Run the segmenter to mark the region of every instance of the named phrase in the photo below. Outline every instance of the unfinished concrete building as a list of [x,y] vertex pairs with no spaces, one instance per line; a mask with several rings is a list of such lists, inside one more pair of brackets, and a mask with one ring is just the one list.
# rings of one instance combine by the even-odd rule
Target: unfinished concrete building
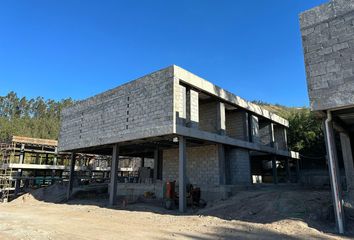
[[354,0],[332,0],[332,1],[302,13],[300,17],[302,37],[307,77],[308,89],[310,99],[311,109],[323,117],[329,168],[330,173],[337,224],[339,232],[343,233],[343,215],[340,176],[338,168],[338,158],[342,159],[344,164],[346,179],[346,194],[349,201],[354,202],[354,175],[353,160],[354,120],[354,19]]
[[[296,153],[288,151],[287,136],[288,121],[217,86],[177,66],[173,65],[103,93],[79,102],[73,106],[63,110],[58,150],[74,152],[71,167],[71,179],[68,190],[69,198],[73,187],[75,153],[112,154],[109,194],[110,193],[109,205],[116,204],[116,196],[132,191],[153,191],[158,197],[162,197],[163,181],[178,181],[179,209],[183,213],[186,208],[186,184],[190,183],[201,188],[203,197],[208,199],[226,197],[232,193],[232,187],[252,184],[252,173],[251,158],[262,160],[267,159],[273,162],[273,181],[277,183],[277,163],[284,163],[286,175],[290,176],[289,160],[298,157]],[[154,159],[153,180],[150,184],[117,184],[117,169],[119,158],[128,156]],[[295,160],[291,166],[297,165]]]

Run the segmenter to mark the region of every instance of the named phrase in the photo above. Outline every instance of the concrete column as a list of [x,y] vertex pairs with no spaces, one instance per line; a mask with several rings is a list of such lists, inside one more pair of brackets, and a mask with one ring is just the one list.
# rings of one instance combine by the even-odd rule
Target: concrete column
[[274,184],[278,184],[277,168],[276,163],[276,156],[273,156],[272,161],[272,166],[273,178],[273,182]]
[[288,142],[287,133],[287,129],[288,128],[284,127],[284,142],[285,150],[288,150]]
[[225,154],[225,149],[223,144],[218,144],[218,151],[219,169],[219,174],[220,178],[219,179],[219,183],[222,185],[226,184],[226,171]]
[[272,147],[276,147],[275,144],[275,138],[274,127],[274,123],[270,123],[269,127],[270,137],[270,146]]
[[295,159],[296,167],[296,171],[297,183],[300,183],[300,165],[299,161],[301,161],[299,159]]
[[225,104],[221,102],[217,102],[217,129],[219,134],[224,135],[226,134],[226,125],[225,118],[226,120],[225,111]]
[[69,183],[67,191],[67,200],[69,200],[71,196],[74,183],[74,178],[75,166],[76,158],[76,154],[73,152],[71,155],[70,167],[69,178]]
[[252,114],[248,113],[247,114],[247,124],[248,136],[248,140],[249,142],[253,142],[253,127]]
[[[345,133],[340,133],[341,147],[342,149],[343,159],[345,170],[346,179],[347,189],[348,192],[354,191],[354,173],[353,158],[350,140],[349,136]],[[354,202],[354,199],[352,199],[353,200]]]
[[285,167],[287,179],[287,182],[290,182],[290,171],[289,160],[287,157],[285,160]]
[[153,178],[153,182],[156,183],[158,177],[158,173],[159,157],[159,150],[158,146],[157,146],[154,151],[154,165]]
[[119,154],[119,148],[118,144],[115,144],[113,147],[112,160],[111,171],[110,178],[110,182],[109,201],[109,206],[112,206],[116,204],[117,194],[117,184],[118,178],[117,174],[118,170]]
[[332,193],[332,197],[337,228],[339,233],[344,233],[344,215],[342,203],[342,193],[340,181],[340,174],[338,165],[338,161],[335,141],[335,137],[333,129],[332,116],[330,110],[327,113],[327,120],[324,121],[324,126],[325,132],[324,130],[326,146],[328,160],[328,164],[330,180]]
[[183,213],[184,212],[186,211],[186,160],[187,162],[186,155],[186,141],[185,137],[181,136],[179,136],[179,184],[179,211]]
[[189,127],[194,128],[198,128],[199,118],[199,94],[195,90],[187,88],[186,91],[186,126]]

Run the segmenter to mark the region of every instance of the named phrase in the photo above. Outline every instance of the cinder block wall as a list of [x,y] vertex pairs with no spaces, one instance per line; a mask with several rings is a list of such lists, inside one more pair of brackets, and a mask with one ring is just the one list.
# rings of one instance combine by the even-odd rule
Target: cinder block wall
[[311,106],[312,110],[324,110],[354,104],[354,29],[354,0],[332,0],[331,2],[312,9],[305,12],[300,15],[302,38],[306,69],[308,88]]
[[59,151],[71,150],[83,147],[95,146],[112,143],[173,133],[173,68],[166,68],[101,94],[95,96],[80,102],[69,108],[63,110],[59,142]]
[[248,130],[246,124],[245,124],[247,120],[247,116],[246,112],[234,111],[226,111],[226,135],[237,139],[244,140],[246,141],[247,139]]
[[[194,184],[202,186],[203,185],[219,185],[219,165],[218,158],[217,145],[207,145],[209,146],[195,147],[187,147],[186,153],[187,163],[187,176],[188,182]],[[163,151],[163,181],[174,180],[178,181],[178,149],[169,149]]]
[[280,149],[285,150],[287,147],[285,134],[284,127],[274,124],[274,134],[275,142],[279,150]]
[[249,151],[244,149],[238,148],[227,148],[225,152],[226,156],[227,165],[229,166],[228,168],[229,173],[227,174],[228,176],[227,183],[235,185],[238,185],[251,184],[251,171],[250,160]]
[[260,143],[264,144],[269,146],[271,142],[270,122],[266,121],[260,121],[259,124],[259,135]]
[[178,81],[175,81],[174,92],[174,107],[176,114],[176,124],[183,125],[185,125],[186,121],[187,114],[186,99],[186,88],[183,86],[179,85]]
[[200,102],[199,105],[199,129],[205,131],[211,132],[214,133],[218,133],[217,124],[217,106],[218,102],[210,102],[206,103]]
[[253,114],[250,118],[251,126],[252,126],[251,130],[252,140],[254,143],[258,143],[260,142],[259,133],[259,121],[257,116],[253,116]]

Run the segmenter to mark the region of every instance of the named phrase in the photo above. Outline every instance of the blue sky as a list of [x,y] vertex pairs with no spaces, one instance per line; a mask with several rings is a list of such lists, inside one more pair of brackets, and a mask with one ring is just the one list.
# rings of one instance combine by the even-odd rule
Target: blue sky
[[57,100],[69,97],[81,99],[91,96],[172,64],[178,65],[248,100],[260,100],[292,106],[308,106],[308,99],[299,25],[298,14],[303,11],[325,2],[325,0],[153,0],[100,1],[49,0],[5,0],[0,2],[0,95],[5,95],[10,91],[15,91],[20,96],[33,97],[40,96]]

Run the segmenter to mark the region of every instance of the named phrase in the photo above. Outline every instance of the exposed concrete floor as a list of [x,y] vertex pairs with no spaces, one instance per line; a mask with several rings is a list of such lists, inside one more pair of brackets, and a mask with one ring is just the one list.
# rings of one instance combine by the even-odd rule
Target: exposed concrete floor
[[131,204],[123,208],[122,206],[110,209],[105,206],[106,200],[103,196],[96,199],[81,197],[64,204],[49,203],[26,197],[7,204],[0,204],[0,239],[57,239],[61,240],[74,239],[199,239],[351,239],[354,235],[343,237],[328,232],[333,231],[333,224],[325,218],[326,212],[324,208],[328,202],[329,193],[324,191],[316,191],[300,190],[286,191],[274,188],[243,191],[231,199],[219,202],[197,212],[183,216],[173,211],[165,210],[155,205],[143,203]]

